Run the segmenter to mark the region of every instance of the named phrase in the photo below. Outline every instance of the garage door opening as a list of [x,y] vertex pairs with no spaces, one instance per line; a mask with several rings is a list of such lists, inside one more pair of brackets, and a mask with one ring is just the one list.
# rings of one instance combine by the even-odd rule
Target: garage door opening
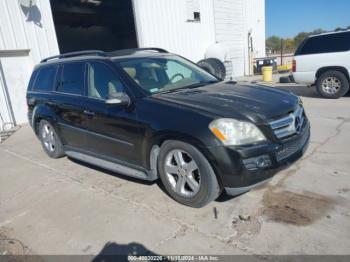
[[58,42],[61,53],[91,49],[110,51],[121,49],[138,47],[137,42],[136,30],[134,20],[132,0],[51,0],[51,4]]

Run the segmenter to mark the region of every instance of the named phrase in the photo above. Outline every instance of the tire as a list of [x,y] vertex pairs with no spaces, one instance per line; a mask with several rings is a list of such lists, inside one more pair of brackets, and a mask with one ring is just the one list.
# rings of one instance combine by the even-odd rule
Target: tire
[[55,159],[63,157],[65,155],[64,153],[62,144],[60,139],[52,125],[47,121],[45,120],[41,120],[39,124],[39,137],[42,145],[44,149],[48,156]]
[[[222,187],[219,184],[215,174],[210,164],[200,151],[191,145],[183,142],[172,140],[164,142],[160,149],[160,152],[158,160],[158,171],[162,182],[168,194],[175,200],[181,204],[195,208],[201,208],[217,198],[222,191]],[[183,163],[183,168],[179,167],[177,160],[179,157],[178,152],[180,152],[182,160],[179,161]]]
[[289,75],[290,83],[295,83],[295,80],[293,75],[291,75],[293,74]]
[[222,63],[219,59],[213,58],[210,58],[199,61],[197,64],[202,68],[208,72],[221,79],[224,80],[226,76],[226,68],[223,62]]
[[283,83],[291,83],[290,78],[289,76],[283,76],[285,77],[280,77],[280,81],[278,82]]
[[349,90],[349,81],[347,77],[341,72],[332,70],[333,71],[328,71],[323,74],[317,79],[316,86],[317,91],[322,97],[330,99],[337,99],[344,96]]

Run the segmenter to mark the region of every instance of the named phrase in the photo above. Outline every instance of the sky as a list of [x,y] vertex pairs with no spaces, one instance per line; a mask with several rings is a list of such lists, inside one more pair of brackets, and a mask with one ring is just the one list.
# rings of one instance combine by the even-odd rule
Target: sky
[[288,37],[292,37],[302,31],[312,31],[315,29],[321,28],[325,30],[333,30],[338,27],[345,27],[350,26],[350,0],[266,0],[266,33],[267,37],[275,35],[285,38]]

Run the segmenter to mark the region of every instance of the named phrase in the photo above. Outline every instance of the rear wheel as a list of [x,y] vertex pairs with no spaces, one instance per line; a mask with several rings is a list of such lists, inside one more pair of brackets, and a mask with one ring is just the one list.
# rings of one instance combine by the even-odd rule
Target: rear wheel
[[52,158],[59,158],[64,156],[64,154],[63,147],[61,141],[53,127],[49,122],[45,120],[41,120],[39,124],[39,135],[41,142],[42,145],[46,153]]
[[199,150],[189,144],[178,141],[165,141],[161,147],[158,162],[158,170],[163,184],[169,195],[178,202],[185,205],[197,208],[202,207],[214,200],[221,194],[221,188],[217,180],[215,173],[207,160]]
[[325,98],[333,99],[337,99],[345,95],[349,90],[349,81],[345,75],[341,72],[337,71],[327,71],[318,78],[316,85],[317,90],[320,95]]

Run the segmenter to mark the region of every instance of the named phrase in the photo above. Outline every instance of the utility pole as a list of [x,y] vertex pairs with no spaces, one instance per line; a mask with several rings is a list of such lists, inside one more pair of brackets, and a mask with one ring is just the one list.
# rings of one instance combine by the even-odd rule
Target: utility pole
[[280,58],[281,64],[279,65],[283,65],[283,55],[284,41],[282,37],[281,40],[281,58],[280,56],[281,60]]

